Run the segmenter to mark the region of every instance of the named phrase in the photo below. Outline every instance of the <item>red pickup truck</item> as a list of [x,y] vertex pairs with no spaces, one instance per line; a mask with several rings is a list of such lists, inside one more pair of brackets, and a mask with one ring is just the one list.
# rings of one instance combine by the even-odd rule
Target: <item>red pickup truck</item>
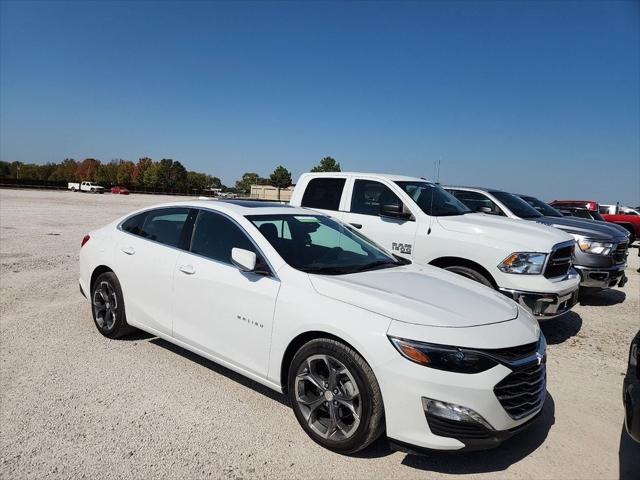
[[[630,232],[630,244],[640,238],[640,215],[626,214],[616,209],[616,214],[606,213],[601,213],[601,216],[608,222],[614,223],[623,227]],[[549,203],[550,205],[556,207],[578,207],[585,208],[592,212],[599,212],[599,206],[598,202],[591,200],[555,200]]]

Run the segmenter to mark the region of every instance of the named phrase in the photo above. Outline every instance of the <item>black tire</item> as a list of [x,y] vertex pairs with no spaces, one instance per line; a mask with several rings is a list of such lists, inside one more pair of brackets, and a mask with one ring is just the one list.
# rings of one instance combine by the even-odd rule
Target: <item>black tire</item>
[[[293,357],[288,373],[288,396],[296,417],[305,432],[318,444],[330,450],[343,454],[352,454],[365,448],[379,437],[384,430],[384,409],[382,397],[378,383],[373,372],[367,363],[355,350],[333,339],[320,338],[312,340],[301,347]],[[302,380],[310,364],[306,361],[311,358],[313,362],[323,362],[316,357],[328,357],[335,366],[341,364],[348,372],[336,373],[334,377],[336,397],[330,392],[329,402],[325,401],[332,387],[323,392]],[[317,397],[310,399],[314,403],[320,401],[323,405],[316,407],[317,414],[305,416],[304,405],[298,397],[306,397],[308,392],[303,392],[303,384],[310,385]],[[359,413],[357,425],[355,416],[340,402],[347,399],[344,391],[354,392],[353,382],[357,388],[357,396],[350,402]],[[351,430],[346,437],[342,428],[338,428],[337,423],[332,435],[328,433],[332,425],[329,412],[330,407],[337,414],[338,422]],[[312,427],[307,418],[318,418],[317,423],[325,419],[328,437],[322,435]],[[328,381],[323,387],[328,387]]]
[[91,295],[92,313],[95,325],[99,332],[106,337],[111,338],[117,338],[132,332],[134,328],[127,324],[124,301],[120,284],[116,275],[112,272],[106,272],[98,276],[91,288]]
[[444,269],[460,275],[475,281],[491,288],[495,288],[489,279],[484,275],[476,270],[469,267],[463,266],[451,265],[453,266],[444,267]]

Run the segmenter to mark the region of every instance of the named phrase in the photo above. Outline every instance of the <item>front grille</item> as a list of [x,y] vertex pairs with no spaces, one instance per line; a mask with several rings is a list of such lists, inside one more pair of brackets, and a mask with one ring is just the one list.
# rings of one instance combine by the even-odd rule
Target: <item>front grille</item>
[[439,436],[460,439],[484,439],[489,438],[489,434],[486,428],[474,423],[468,422],[463,422],[446,419],[427,414],[427,423],[432,433]]
[[544,274],[545,278],[555,278],[565,276],[569,271],[572,265],[573,254],[574,250],[574,245],[565,246],[551,252]]
[[621,242],[616,248],[613,252],[613,260],[615,264],[622,264],[626,263],[627,256],[628,252],[628,242]]
[[514,361],[535,355],[539,347],[539,342],[534,342],[532,343],[513,347],[497,349],[486,349],[478,350],[488,354],[499,357],[507,361]]
[[494,387],[494,392],[503,407],[512,418],[517,419],[525,417],[541,407],[544,401],[546,394],[546,371],[545,364],[541,363],[528,366],[515,370]]

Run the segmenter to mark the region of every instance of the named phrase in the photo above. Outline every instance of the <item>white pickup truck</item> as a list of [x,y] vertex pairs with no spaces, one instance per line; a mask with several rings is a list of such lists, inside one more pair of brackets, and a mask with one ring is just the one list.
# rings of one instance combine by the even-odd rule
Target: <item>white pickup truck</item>
[[340,172],[336,173],[307,173],[302,175],[297,183],[290,204],[320,211],[345,222],[394,253],[423,264],[431,264],[459,274],[491,287],[514,299],[540,319],[551,318],[570,310],[577,301],[579,276],[572,267],[574,240],[570,235],[552,227],[473,212],[438,185],[419,178],[390,175]]
[[77,182],[68,182],[68,189],[74,192],[76,191],[85,192],[96,193],[100,193],[100,194],[104,193],[104,187],[101,186],[93,182],[84,181],[79,183]]

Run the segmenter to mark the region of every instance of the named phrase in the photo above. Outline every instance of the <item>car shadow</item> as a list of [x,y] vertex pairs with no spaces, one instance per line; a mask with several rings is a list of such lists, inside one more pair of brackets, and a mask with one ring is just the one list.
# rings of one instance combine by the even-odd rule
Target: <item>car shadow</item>
[[580,305],[585,306],[610,306],[624,302],[626,298],[626,294],[622,290],[609,289],[596,291],[588,291],[580,292],[579,301]]
[[558,317],[540,322],[540,327],[544,334],[548,344],[553,345],[562,343],[574,336],[581,330],[582,324],[582,318],[576,312],[570,311]]
[[434,451],[426,456],[407,454],[401,463],[406,466],[421,470],[449,474],[469,474],[488,473],[506,470],[510,466],[528,456],[542,445],[555,421],[555,406],[552,395],[548,394],[540,418],[527,429],[515,436],[505,441],[502,445],[490,450],[467,452],[448,452]]
[[153,344],[166,349],[198,364],[214,372],[224,376],[236,382],[261,394],[286,406],[290,406],[286,396],[242,375],[214,362],[181,347],[160,338],[156,337],[148,341]]
[[156,336],[141,330],[137,329],[131,333],[122,337],[117,338],[120,341],[137,341],[150,339]]
[[627,433],[623,422],[621,430],[619,453],[619,476],[620,480],[637,480],[640,473],[640,443],[634,441]]

